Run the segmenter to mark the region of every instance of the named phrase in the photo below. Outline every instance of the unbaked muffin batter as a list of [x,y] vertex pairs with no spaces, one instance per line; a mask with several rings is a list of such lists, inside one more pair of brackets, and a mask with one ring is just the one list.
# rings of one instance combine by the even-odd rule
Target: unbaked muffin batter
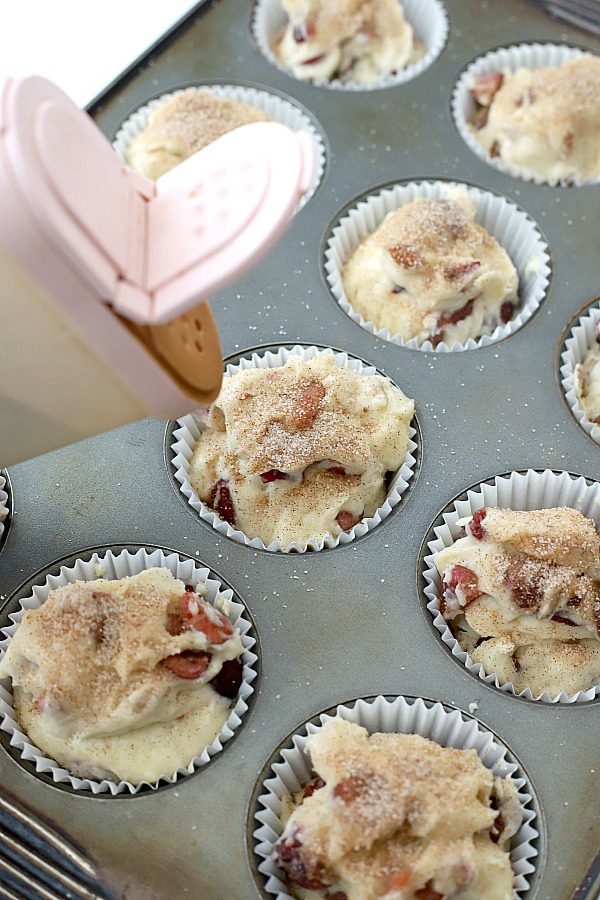
[[463,192],[452,192],[444,199],[418,198],[388,213],[378,228],[364,239],[346,261],[342,274],[345,294],[353,309],[379,329],[384,328],[406,341],[415,338],[420,344],[429,339],[435,346],[443,341],[449,346],[492,333],[497,326],[509,322],[518,304],[518,274],[507,253],[485,229],[475,222],[475,202]]
[[417,735],[378,733],[371,735],[361,726],[336,717],[307,739],[307,749],[318,778],[293,798],[292,809],[274,853],[274,861],[286,872],[296,897],[335,897],[338,890],[350,900],[410,900],[421,897],[459,897],[465,900],[512,900],[514,879],[507,847],[511,838],[521,826],[522,812],[516,789],[510,780],[497,778],[482,763],[475,750],[450,749]]
[[240,635],[226,617],[203,598],[201,588],[189,590],[165,568],[150,568],[137,575],[115,580],[101,579],[70,584],[52,590],[40,608],[26,611],[0,662],[0,677],[12,678],[15,713],[20,724],[35,745],[75,775],[98,779],[126,780],[134,784],[144,780],[152,782],[186,765],[217,737],[229,715],[230,699],[219,694],[209,683],[219,675],[225,662],[238,659],[243,651]]
[[156,179],[195,153],[222,136],[238,127],[256,122],[272,120],[268,114],[247,104],[197,88],[189,88],[174,95],[156,108],[150,115],[147,127],[133,138],[126,152],[126,161],[129,166],[149,178]]
[[600,178],[600,58],[590,55],[572,59],[557,67],[539,68],[487,73],[475,79],[470,89],[477,105],[477,111],[471,125],[473,133],[486,152],[508,165],[540,179],[572,181]]
[[334,79],[361,84],[370,84],[386,75],[393,74],[413,63],[423,55],[425,49],[416,38],[412,28],[405,19],[401,4],[396,0],[281,0],[281,4],[290,20],[274,49],[278,58],[299,80]]
[[464,651],[489,674],[495,673],[501,684],[511,682],[517,692],[529,688],[536,697],[545,690],[553,697],[563,691],[570,695],[587,690],[600,681],[600,538],[593,522],[574,509],[564,507],[530,511],[490,508],[483,508],[464,521],[466,535],[436,555],[435,564],[442,577],[441,610]]
[[189,479],[201,500],[250,539],[259,537],[266,546],[277,540],[285,549],[294,540],[304,545],[309,540],[348,531],[364,517],[372,516],[386,497],[386,473],[398,470],[405,460],[414,403],[382,375],[365,375],[337,365],[332,356],[322,355],[307,361],[293,355],[283,367],[246,369],[224,379],[219,397],[210,408],[190,462]]

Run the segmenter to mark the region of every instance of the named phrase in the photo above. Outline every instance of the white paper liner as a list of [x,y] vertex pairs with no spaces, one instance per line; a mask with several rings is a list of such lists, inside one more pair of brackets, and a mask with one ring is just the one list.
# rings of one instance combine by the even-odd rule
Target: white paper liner
[[[276,122],[284,125],[295,131],[303,131],[308,133],[312,140],[315,157],[315,169],[311,185],[300,201],[298,209],[302,208],[313,195],[320,183],[325,168],[326,154],[324,139],[309,116],[298,106],[274,93],[254,88],[231,84],[216,85],[210,84],[194,84],[189,86],[251,106],[269,115]],[[181,93],[187,88],[182,88],[154,99],[138,109],[122,124],[115,136],[113,146],[125,163],[127,149],[133,138],[146,129],[150,115],[160,106],[172,97]]]
[[[531,318],[546,295],[550,276],[550,258],[547,244],[534,221],[510,200],[462,183],[452,182],[424,181],[392,186],[362,200],[341,218],[325,248],[325,269],[331,292],[345,313],[365,330],[379,338],[410,349],[440,352],[471,350],[498,342],[512,334]],[[401,336],[365,320],[351,305],[343,289],[342,272],[345,261],[361,242],[379,226],[388,213],[418,198],[442,199],[454,190],[459,190],[471,197],[476,205],[475,221],[488,231],[507,252],[518,272],[521,305],[516,316],[507,324],[498,326],[492,333],[476,340],[469,338],[463,345],[455,340],[450,347],[443,342],[434,347],[430,340],[419,344],[415,337],[405,342]]]
[[580,318],[571,331],[571,336],[565,341],[565,349],[561,355],[561,384],[565,393],[565,397],[577,421],[596,443],[600,444],[600,425],[591,422],[586,416],[578,400],[575,385],[575,367],[583,362],[588,352],[597,344],[594,330],[600,319],[600,306],[596,305]]
[[[419,735],[435,741],[443,746],[459,749],[475,749],[482,762],[495,776],[511,778],[518,791],[523,811],[523,824],[513,839],[510,855],[515,877],[515,889],[518,894],[528,889],[538,853],[533,842],[540,836],[535,812],[531,805],[532,795],[526,779],[516,763],[507,759],[507,748],[477,721],[458,710],[449,711],[440,703],[428,705],[420,698],[413,700],[400,696],[392,700],[379,695],[373,700],[358,699],[353,706],[338,705],[335,716],[361,725],[371,732],[390,732]],[[296,733],[271,768],[273,775],[264,781],[264,792],[257,798],[263,809],[256,811],[255,818],[261,825],[254,831],[255,852],[262,860],[257,869],[267,878],[266,891],[279,900],[291,898],[282,879],[282,871],[273,863],[272,852],[283,830],[281,821],[282,799],[297,791],[313,777],[310,758],[305,748],[307,738],[334,716],[321,713],[321,725],[309,723]]]
[[468,653],[463,650],[440,612],[441,578],[434,564],[434,555],[455,542],[460,530],[457,520],[471,515],[478,509],[484,506],[528,510],[562,507],[572,507],[600,526],[600,482],[588,483],[584,477],[578,477],[562,472],[528,470],[524,472],[514,472],[506,476],[497,476],[491,485],[484,483],[468,491],[466,500],[457,500],[443,515],[444,524],[435,528],[436,539],[428,543],[429,554],[424,557],[424,575],[427,585],[424,590],[427,600],[427,608],[433,616],[434,624],[443,642],[466,668],[487,684],[495,687],[505,693],[549,703],[572,703],[589,701],[600,695],[600,684],[570,696],[564,691],[552,698],[546,690],[535,697],[529,687],[517,693],[510,681],[501,685],[495,673],[486,674],[481,664],[473,662]]
[[8,501],[8,495],[5,490],[6,480],[0,473],[0,538],[4,531],[4,521],[9,514],[9,510],[7,505]]
[[41,606],[51,590],[78,580],[88,581],[103,578],[112,580],[138,574],[142,571],[155,566],[169,569],[174,576],[188,584],[201,584],[207,588],[206,599],[222,611],[239,630],[243,647],[243,681],[237,698],[219,735],[185,766],[181,766],[173,773],[165,773],[154,783],[142,782],[136,786],[125,780],[117,783],[107,780],[99,781],[75,777],[32,744],[17,722],[14,714],[9,678],[0,682],[0,728],[10,735],[10,744],[19,750],[23,759],[35,765],[36,771],[51,776],[55,782],[68,784],[77,790],[88,790],[95,794],[106,793],[117,794],[126,793],[135,794],[143,787],[157,788],[160,784],[173,783],[204,765],[223,748],[223,744],[231,738],[248,709],[248,699],[253,692],[252,683],[256,676],[255,663],[258,656],[252,651],[255,641],[250,633],[251,625],[243,605],[235,601],[231,589],[221,590],[220,582],[210,577],[210,571],[190,559],[180,559],[176,553],[166,553],[159,549],[152,551],[140,549],[135,554],[125,550],[115,555],[111,550],[93,553],[88,561],[79,559],[70,567],[61,566],[58,576],[49,574],[43,585],[33,587],[31,595],[23,599],[19,611],[10,616],[13,624],[2,629],[5,638],[0,641],[0,658],[2,657],[25,612]]
[[[402,0],[401,4],[406,20],[412,27],[417,38],[426,48],[425,54],[413,64],[399,71],[394,75],[388,75],[370,84],[348,83],[339,80],[315,79],[307,82],[317,87],[335,90],[356,91],[365,91],[391,87],[411,81],[431,66],[441,53],[446,43],[449,29],[448,17],[444,5],[438,0]],[[293,78],[293,74],[281,62],[273,52],[272,47],[275,41],[287,25],[288,17],[282,8],[279,0],[258,0],[255,6],[252,22],[253,35],[261,52],[273,66]]]
[[454,122],[461,136],[472,152],[492,167],[521,180],[539,184],[580,186],[585,183],[600,183],[600,178],[582,181],[575,179],[568,180],[543,178],[521,168],[510,166],[499,157],[491,157],[478,141],[474,133],[468,126],[472,120],[477,107],[469,90],[474,78],[484,74],[505,70],[513,72],[520,68],[542,68],[559,66],[567,61],[587,54],[580,49],[561,45],[533,43],[517,45],[492,51],[473,61],[461,75],[453,91],[451,105]]
[[[335,537],[328,535],[319,540],[311,538],[305,546],[296,541],[292,542],[284,549],[278,541],[273,541],[267,547],[259,537],[250,538],[222,519],[201,501],[189,481],[189,469],[192,453],[201,433],[201,426],[191,413],[177,420],[178,428],[173,431],[174,441],[171,446],[175,477],[181,486],[180,490],[187,499],[190,506],[207,522],[220,533],[250,547],[276,552],[297,552],[316,551],[348,543],[370,531],[386,518],[398,503],[413,474],[416,461],[414,454],[417,448],[415,440],[416,430],[410,425],[407,454],[403,464],[391,480],[384,504],[376,510],[372,517],[366,517],[350,530]],[[281,348],[276,352],[268,351],[262,356],[254,353],[251,358],[244,358],[236,365],[229,364],[226,369],[225,377],[250,368],[272,368],[283,366],[291,356],[300,356],[306,361],[320,355],[329,355],[334,357],[336,364],[366,375],[377,374],[375,366],[368,366],[345,353],[338,353],[330,349],[323,350],[314,346],[304,347],[296,345],[291,349]]]

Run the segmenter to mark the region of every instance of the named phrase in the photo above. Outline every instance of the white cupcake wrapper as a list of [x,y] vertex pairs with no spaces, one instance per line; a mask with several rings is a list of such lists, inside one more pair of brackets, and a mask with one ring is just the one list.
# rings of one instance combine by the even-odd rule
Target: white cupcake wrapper
[[4,522],[9,513],[8,505],[8,495],[5,489],[6,483],[6,479],[0,474],[0,537],[2,536],[5,527]]
[[[426,51],[422,58],[393,75],[388,75],[371,84],[361,84],[347,83],[340,80],[315,79],[308,82],[317,87],[334,90],[357,91],[366,91],[391,87],[411,81],[429,68],[442,52],[448,36],[449,26],[446,10],[440,0],[402,0],[401,4],[407,21],[412,27],[417,38],[425,45]],[[293,74],[281,63],[272,50],[273,43],[286,27],[288,19],[278,0],[258,0],[255,6],[252,23],[253,34],[259,48],[267,60],[276,68],[293,78]]]
[[[320,183],[324,171],[326,159],[325,142],[314,123],[300,107],[274,93],[250,87],[228,84],[219,85],[207,84],[194,84],[189,86],[251,106],[269,115],[274,121],[284,125],[295,131],[306,131],[311,137],[315,154],[315,169],[311,185],[300,201],[298,209],[302,208],[313,195]],[[133,138],[146,129],[150,115],[168,100],[187,89],[182,88],[176,91],[164,94],[136,110],[121,126],[114,138],[113,147],[125,162],[127,149]]]
[[262,859],[257,869],[267,878],[266,891],[280,900],[287,900],[290,896],[282,879],[282,873],[273,860],[273,849],[283,830],[281,821],[282,799],[296,792],[313,777],[309,754],[305,749],[308,736],[319,730],[328,720],[337,717],[360,724],[370,732],[389,732],[418,735],[435,741],[443,746],[459,749],[475,749],[482,762],[495,776],[511,778],[519,793],[524,818],[520,830],[514,838],[510,855],[515,877],[515,889],[518,894],[528,889],[536,866],[534,861],[539,852],[533,844],[540,835],[529,786],[517,764],[507,758],[508,749],[477,721],[456,709],[449,712],[441,703],[426,704],[420,697],[414,700],[400,696],[393,699],[379,696],[372,700],[358,699],[352,706],[339,705],[334,715],[320,714],[320,725],[309,723],[295,734],[271,768],[272,775],[263,782],[264,790],[256,800],[263,807],[256,812],[255,819],[261,824],[254,832],[256,855]]
[[[461,183],[460,182],[416,182],[392,186],[364,199],[343,216],[333,231],[325,249],[325,270],[331,291],[340,306],[349,317],[367,331],[379,338],[410,349],[440,352],[471,350],[498,342],[512,334],[531,318],[546,295],[550,276],[550,258],[547,245],[537,226],[529,216],[508,199]],[[405,341],[397,334],[393,335],[387,328],[378,329],[374,323],[366,321],[351,305],[343,289],[342,272],[345,261],[361,242],[379,226],[388,213],[418,198],[442,199],[454,190],[460,190],[473,199],[476,205],[476,222],[486,229],[508,253],[519,275],[519,293],[521,305],[517,314],[511,322],[497,327],[491,335],[482,337],[477,340],[470,338],[463,344],[456,341],[449,347],[443,342],[435,347],[429,340],[419,344],[415,338]]]
[[473,79],[484,74],[506,70],[513,72],[520,68],[528,69],[554,67],[561,65],[567,61],[587,54],[582,50],[564,45],[544,44],[535,43],[517,45],[492,51],[473,61],[462,74],[453,91],[451,105],[455,125],[464,141],[474,154],[496,169],[524,181],[555,186],[567,184],[578,186],[585,183],[600,183],[600,179],[591,179],[584,181],[571,179],[567,182],[560,179],[542,178],[526,170],[508,165],[499,157],[490,157],[469,127],[474,115],[476,106],[470,91]]
[[23,759],[33,764],[38,772],[51,776],[55,782],[67,784],[76,789],[90,791],[94,794],[106,793],[117,794],[125,793],[136,794],[143,786],[155,788],[164,783],[174,783],[209,762],[212,757],[219,752],[241,724],[244,715],[248,709],[248,699],[253,692],[252,683],[257,675],[254,667],[257,657],[252,650],[256,640],[250,634],[251,625],[243,605],[235,601],[231,589],[221,590],[221,584],[210,576],[210,571],[190,559],[180,559],[176,553],[166,553],[159,549],[150,552],[142,548],[133,554],[125,550],[115,555],[110,549],[104,553],[93,552],[88,562],[80,559],[71,566],[61,566],[58,576],[49,574],[43,585],[33,587],[31,595],[23,599],[19,611],[10,616],[13,624],[2,629],[5,638],[0,643],[0,658],[4,653],[26,611],[40,607],[47,598],[50,591],[77,580],[90,581],[98,578],[117,579],[136,574],[155,566],[169,569],[173,575],[186,583],[201,584],[207,588],[206,599],[222,611],[239,630],[243,647],[243,681],[236,701],[219,735],[185,766],[181,766],[173,773],[165,773],[154,783],[142,782],[138,786],[124,780],[118,783],[107,780],[99,781],[75,777],[33,745],[20,727],[15,717],[9,679],[0,684],[0,728],[10,736],[10,744],[19,750]]
[[427,608],[433,616],[433,623],[443,642],[465,667],[487,684],[495,687],[505,693],[548,703],[572,703],[589,701],[600,695],[600,685],[578,692],[571,696],[563,692],[552,698],[547,691],[535,697],[529,688],[516,692],[511,682],[501,684],[495,674],[486,674],[481,664],[473,662],[468,653],[463,650],[440,612],[441,578],[434,564],[435,555],[443,549],[452,545],[459,534],[458,520],[471,515],[484,506],[507,508],[515,510],[530,510],[560,507],[572,507],[600,526],[600,482],[589,484],[584,477],[575,477],[566,472],[528,470],[522,473],[514,472],[506,476],[497,476],[491,484],[483,483],[467,492],[467,499],[455,501],[450,510],[443,514],[444,524],[435,528],[436,539],[428,542],[429,554],[424,557],[424,577],[427,583],[424,592],[427,598]]
[[600,319],[600,306],[597,304],[579,319],[577,324],[571,329],[571,336],[565,341],[565,349],[561,356],[561,384],[565,393],[565,397],[575,417],[581,426],[592,438],[596,443],[600,444],[600,426],[587,419],[578,399],[575,386],[575,367],[583,362],[588,352],[596,345],[595,328]]
[[[174,475],[181,486],[180,490],[187,499],[189,504],[201,517],[220,533],[250,547],[276,552],[297,552],[316,551],[348,543],[371,530],[387,517],[400,500],[413,474],[416,461],[414,454],[417,448],[415,440],[416,430],[410,425],[407,455],[403,464],[391,480],[384,504],[375,511],[374,515],[363,519],[348,532],[343,532],[337,537],[327,536],[321,540],[312,539],[304,546],[295,541],[285,548],[275,541],[266,546],[260,538],[251,539],[219,517],[201,501],[189,481],[189,469],[192,453],[201,433],[201,427],[193,415],[187,415],[177,420],[178,428],[173,431],[174,441],[171,446],[173,457]],[[336,364],[365,375],[377,374],[376,368],[365,364],[345,353],[338,353],[330,349],[323,350],[314,346],[304,347],[296,345],[291,349],[281,348],[276,352],[268,351],[263,355],[253,354],[251,358],[244,358],[236,365],[228,364],[225,377],[250,368],[273,368],[283,366],[291,356],[299,356],[307,361],[321,355],[329,355],[334,357]]]

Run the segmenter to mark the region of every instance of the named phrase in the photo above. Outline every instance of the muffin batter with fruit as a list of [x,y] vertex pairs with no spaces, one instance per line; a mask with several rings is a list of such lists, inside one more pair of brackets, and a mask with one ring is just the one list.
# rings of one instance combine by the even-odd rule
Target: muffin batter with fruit
[[189,88],[175,94],[155,109],[150,115],[147,127],[133,138],[127,150],[126,161],[132,168],[149,178],[156,179],[212,142],[238,127],[260,121],[270,121],[270,115],[247,104],[197,88]]
[[475,202],[463,192],[451,191],[446,199],[418,198],[388,213],[378,228],[361,242],[345,263],[342,274],[344,290],[349,303],[365,320],[405,340],[416,339],[420,344],[428,340],[436,346],[443,341],[448,346],[492,333],[496,327],[510,322],[518,305],[518,274],[507,253],[485,229],[475,222]]
[[416,38],[412,28],[405,19],[401,4],[396,0],[282,0],[281,4],[290,20],[274,49],[276,56],[300,80],[326,79],[367,85],[414,63],[424,54],[424,48]]
[[310,736],[306,744],[317,777],[289,801],[284,832],[275,848],[274,860],[286,873],[293,896],[355,900],[384,897],[393,900],[440,900],[451,897],[466,900],[502,900],[513,897],[514,878],[508,851],[510,840],[521,827],[522,811],[516,788],[510,780],[499,778],[483,765],[475,750],[450,749],[417,735],[390,733],[369,734],[365,728],[336,717]]
[[595,180],[600,178],[600,58],[589,55],[569,60],[559,66],[486,73],[476,77],[471,86],[471,93],[477,107],[471,123],[472,132],[490,157],[497,158],[510,167],[539,179],[571,181]]
[[552,698],[562,691],[570,695],[587,690],[600,682],[600,537],[593,521],[569,507],[524,511],[483,507],[464,523],[465,535],[436,555],[435,564],[442,578],[441,611],[464,651],[489,674],[495,673],[500,684],[511,682],[518,693],[528,687],[535,697],[546,691]]
[[53,589],[41,607],[26,612],[0,661],[0,677],[12,678],[15,714],[22,728],[37,748],[81,778],[152,782],[186,765],[217,737],[229,715],[231,699],[237,695],[242,674],[240,634],[227,617],[204,598],[201,584],[196,588],[177,579],[165,568],[151,568],[136,575],[116,580],[80,581]]
[[284,548],[294,541],[306,546],[306,541],[351,530],[362,519],[373,515],[386,498],[386,475],[399,469],[405,460],[414,403],[382,375],[366,375],[336,364],[333,356],[321,355],[307,361],[295,355],[284,365],[273,368],[258,367],[243,370],[224,379],[220,395],[204,417],[204,428],[190,460],[190,482],[202,501],[249,539],[260,538],[266,546],[276,541]]

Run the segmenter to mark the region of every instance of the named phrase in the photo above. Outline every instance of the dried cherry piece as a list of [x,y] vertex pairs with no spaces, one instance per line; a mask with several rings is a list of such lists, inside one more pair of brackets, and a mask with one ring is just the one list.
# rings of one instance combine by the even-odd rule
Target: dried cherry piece
[[574,622],[569,619],[558,614],[556,614],[551,617],[551,620],[557,622],[570,626],[576,626],[577,623]]
[[350,530],[361,521],[362,515],[357,516],[346,510],[341,510],[336,517],[336,521],[341,529],[346,532]]
[[202,676],[208,668],[212,655],[204,651],[186,650],[178,654],[171,655],[161,660],[161,664],[170,671],[179,677],[186,680],[193,680]]
[[469,530],[471,535],[478,540],[482,540],[486,534],[486,530],[481,524],[487,513],[487,509],[484,507],[474,513],[469,524]]
[[444,328],[448,325],[455,324],[469,316],[473,309],[474,299],[471,299],[461,308],[452,312],[442,313],[438,318],[436,324],[436,329],[431,338],[433,344],[436,346],[444,339]]
[[317,415],[321,401],[324,397],[326,393],[325,387],[321,381],[316,380],[306,381],[303,386],[301,392],[296,401],[295,407],[292,416],[294,424],[299,428],[305,428],[311,425]]
[[540,569],[536,571],[529,560],[523,559],[510,564],[507,568],[505,574],[505,580],[511,591],[514,602],[522,609],[530,609],[539,608],[540,604],[543,599],[544,591],[543,577]]
[[343,803],[348,804],[353,803],[358,797],[362,793],[368,790],[368,784],[364,779],[359,776],[352,776],[338,782],[333,789],[333,797],[341,799]]
[[476,111],[471,121],[472,127],[476,130],[480,130],[485,127],[488,121],[489,115],[489,107],[481,106],[476,109]]
[[424,887],[416,890],[413,896],[419,900],[444,900],[444,894],[434,890],[432,886],[433,882],[431,880],[426,883]]
[[400,871],[392,873],[385,886],[384,895],[400,890],[401,890],[409,885],[412,878],[411,872],[406,871]]
[[319,777],[315,777],[309,782],[304,786],[302,797],[305,799],[313,794],[315,791],[320,789],[325,786],[325,781]]
[[213,679],[209,682],[216,692],[222,696],[231,699],[235,698],[238,694],[243,678],[243,665],[240,657],[232,660],[228,660],[224,662],[221,669]]
[[504,77],[501,72],[491,72],[480,75],[475,78],[470,90],[473,97],[480,106],[488,106],[492,103],[493,98],[503,84]]
[[309,890],[318,890],[326,888],[328,884],[324,881],[324,866],[321,860],[304,860],[301,853],[303,846],[302,842],[298,839],[299,829],[296,827],[289,836],[281,839],[276,845],[276,863],[285,870],[290,881]]
[[223,479],[219,479],[212,488],[210,496],[210,506],[216,511],[219,516],[230,524],[235,525],[236,521],[236,517],[232,499],[227,482]]
[[301,65],[311,65],[321,61],[325,58],[326,54],[323,53],[302,61]]
[[445,602],[447,590],[457,594],[460,588],[460,598],[464,603],[461,602],[461,609],[481,596],[483,592],[479,591],[477,574],[470,569],[461,565],[455,564],[444,574],[443,589],[444,587],[442,600],[444,608],[451,606]]
[[277,480],[281,480],[288,479],[288,474],[277,469],[272,469],[264,473],[261,473],[260,476],[261,480],[265,483],[269,483]]
[[180,609],[184,630],[191,630],[204,633],[212,644],[223,644],[234,634],[234,628],[227,617],[197,594],[187,592],[180,598]]
[[500,320],[503,324],[507,324],[512,318],[514,314],[515,308],[514,304],[509,300],[503,302],[501,307],[499,316]]
[[[449,282],[461,281],[476,271],[481,266],[481,262],[478,260],[472,260],[472,261],[445,268],[444,271],[444,276]],[[457,313],[445,314],[453,316],[463,311],[458,309]],[[460,316],[461,319],[466,317],[466,314]],[[459,319],[455,319],[452,321],[459,321]]]

